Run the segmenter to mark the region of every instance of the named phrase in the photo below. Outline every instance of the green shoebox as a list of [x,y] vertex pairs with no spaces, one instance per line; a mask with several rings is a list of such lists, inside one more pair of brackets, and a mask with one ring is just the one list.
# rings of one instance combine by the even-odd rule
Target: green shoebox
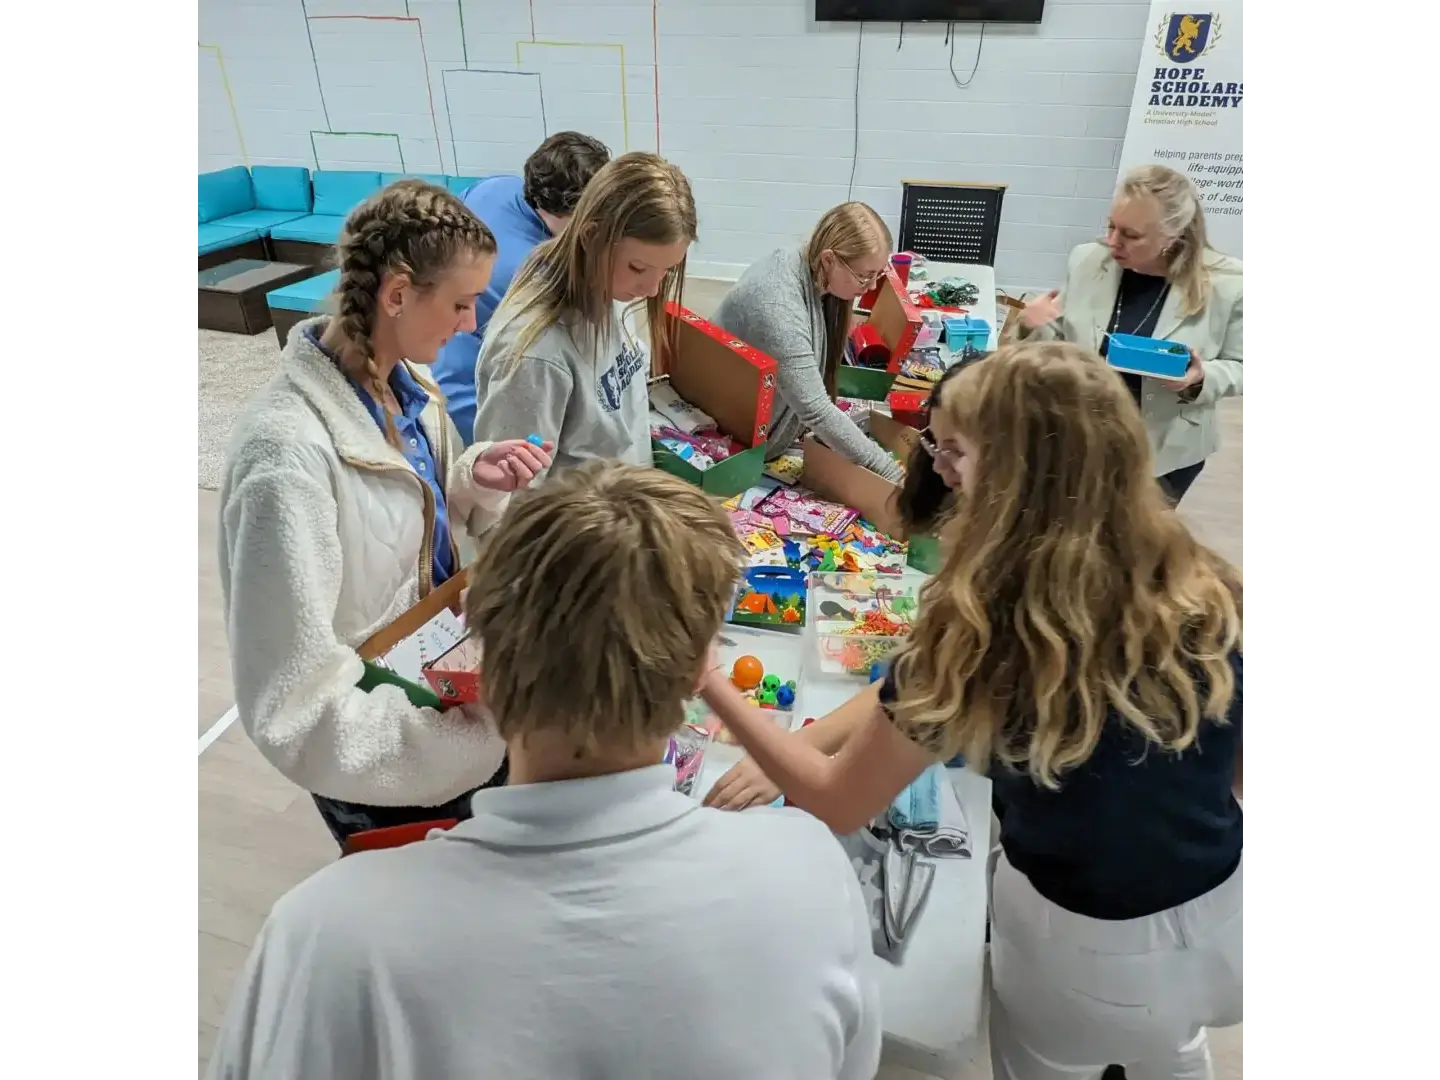
[[929,576],[938,572],[941,560],[938,538],[932,535],[920,535],[909,538],[907,561],[909,566]]
[[759,484],[765,465],[764,444],[749,448],[715,464],[706,470],[699,470],[656,441],[652,439],[653,464],[658,468],[699,487],[706,492],[721,498],[728,498]]
[[842,364],[836,370],[836,396],[871,401],[885,401],[897,375],[888,371]]

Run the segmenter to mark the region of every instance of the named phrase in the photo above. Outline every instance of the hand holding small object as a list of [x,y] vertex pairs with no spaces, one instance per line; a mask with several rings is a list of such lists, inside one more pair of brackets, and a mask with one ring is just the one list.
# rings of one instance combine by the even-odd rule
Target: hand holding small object
[[546,441],[537,444],[527,439],[497,441],[478,456],[472,470],[473,479],[479,487],[502,492],[511,492],[527,486],[535,477],[552,463],[553,443]]
[[1204,378],[1204,373],[1201,358],[1194,348],[1190,348],[1189,353],[1190,359],[1185,373],[1180,380],[1158,380],[1165,389],[1178,393],[1183,393],[1202,382]]
[[1024,326],[1032,330],[1038,329],[1060,318],[1063,314],[1061,306],[1058,301],[1059,289],[1055,289],[1026,303],[1021,313],[1021,320]]

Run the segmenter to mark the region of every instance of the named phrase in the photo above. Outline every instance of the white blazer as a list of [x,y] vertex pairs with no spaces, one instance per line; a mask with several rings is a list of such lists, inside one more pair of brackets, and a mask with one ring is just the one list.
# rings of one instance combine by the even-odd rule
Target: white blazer
[[[1212,252],[1206,260],[1211,274],[1211,292],[1203,310],[1185,319],[1179,315],[1180,292],[1172,288],[1162,305],[1153,337],[1179,342],[1194,348],[1201,357],[1205,378],[1198,396],[1188,403],[1154,379],[1142,377],[1141,410],[1149,433],[1157,477],[1203,461],[1218,449],[1219,441],[1215,407],[1218,400],[1243,393],[1243,265],[1240,259]],[[1036,331],[1020,330],[1021,339],[1063,339],[1097,352],[1113,315],[1121,271],[1104,245],[1093,242],[1077,246],[1070,254],[1065,285],[1058,300],[1063,314],[1059,320]]]
[[[263,755],[294,783],[322,796],[377,806],[439,805],[490,779],[505,754],[499,736],[458,709],[444,712],[413,706],[398,687],[382,685],[367,693],[356,688],[363,666],[354,648],[430,592],[435,501],[429,487],[387,440],[345,377],[305,334],[309,319],[292,330],[275,376],[250,402],[232,432],[221,498],[220,567],[238,717]],[[458,569],[473,555],[470,538],[491,525],[509,496],[477,487],[470,474],[486,442],[465,451],[438,391],[422,369],[408,369],[432,397],[421,418],[447,485],[447,504]]]

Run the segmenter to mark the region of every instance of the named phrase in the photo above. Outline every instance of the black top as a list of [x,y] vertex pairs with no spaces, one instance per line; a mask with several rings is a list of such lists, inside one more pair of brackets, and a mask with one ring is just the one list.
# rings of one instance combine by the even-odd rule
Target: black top
[[[1104,920],[1134,919],[1154,914],[1196,899],[1226,881],[1240,863],[1243,843],[1243,813],[1231,790],[1242,742],[1243,656],[1237,652],[1230,658],[1237,682],[1226,725],[1203,722],[1195,745],[1178,755],[1157,748],[1117,716],[1110,717],[1088,762],[1061,775],[1059,790],[1045,790],[1026,774],[994,767],[990,772],[1000,819],[1000,842],[1010,863],[1047,899],[1069,912]],[[881,690],[882,701],[894,701],[893,668]]]
[[[1122,272],[1107,334],[1102,338],[1099,351],[1102,357],[1108,355],[1109,333],[1119,333],[1152,338],[1157,327],[1161,310],[1170,287],[1166,278],[1141,274],[1125,268]],[[1141,377],[1131,373],[1122,373],[1127,386],[1138,403],[1141,393]]]

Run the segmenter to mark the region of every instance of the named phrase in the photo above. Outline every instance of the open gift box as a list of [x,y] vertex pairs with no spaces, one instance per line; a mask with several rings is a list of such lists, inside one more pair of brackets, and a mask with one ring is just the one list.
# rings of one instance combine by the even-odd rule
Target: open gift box
[[[938,546],[933,536],[907,534],[898,509],[899,486],[843,456],[809,434],[802,445],[804,463],[802,483],[822,498],[852,507],[880,531],[908,543],[907,565],[926,573],[933,573],[938,565]],[[870,433],[880,445],[907,462],[919,439],[919,431],[877,411],[870,416]]]
[[464,572],[458,573],[361,644],[356,651],[364,663],[364,672],[357,686],[365,692],[384,684],[399,686],[414,705],[439,709],[476,702],[480,699],[479,642],[466,634],[460,619],[460,596],[468,579]]
[[747,448],[701,471],[655,440],[651,440],[654,465],[721,498],[733,496],[759,483],[765,465],[764,450],[769,431],[776,385],[776,363],[772,358],[673,301],[666,306],[665,323],[657,337],[657,347],[666,352],[661,368],[674,391],[714,419],[719,431]]
[[884,370],[841,364],[836,373],[836,396],[875,400],[884,400],[902,364],[914,346],[923,326],[921,311],[911,300],[905,286],[892,266],[887,267],[864,325],[877,335],[889,351],[889,362]]

